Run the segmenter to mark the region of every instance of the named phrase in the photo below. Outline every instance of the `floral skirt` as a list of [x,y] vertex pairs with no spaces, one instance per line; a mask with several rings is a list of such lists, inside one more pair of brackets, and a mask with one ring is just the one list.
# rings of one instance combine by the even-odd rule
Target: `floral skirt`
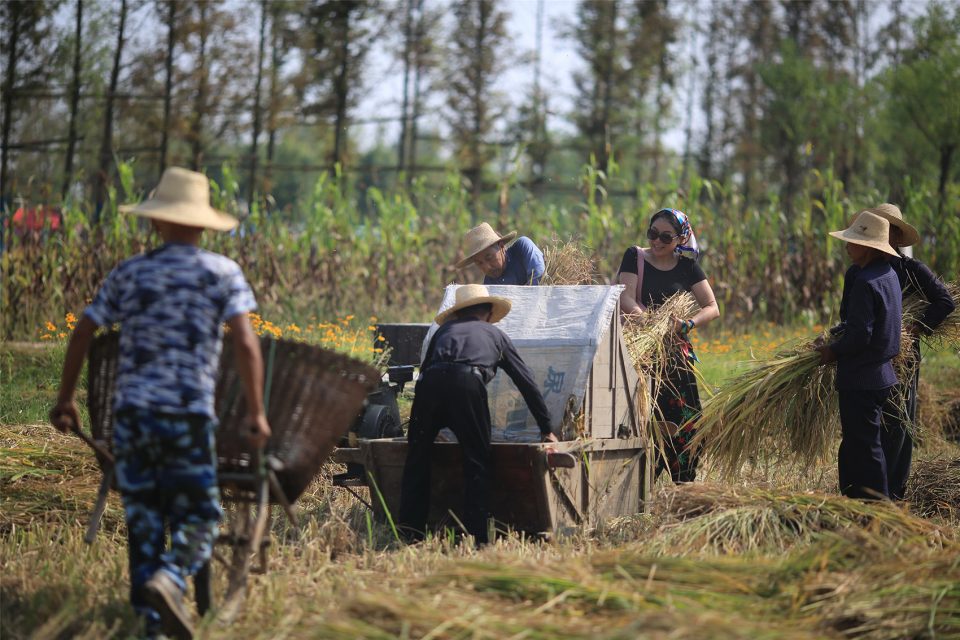
[[701,412],[701,404],[697,385],[693,370],[693,362],[695,358],[691,349],[684,349],[667,363],[666,382],[660,386],[656,401],[658,418],[676,424],[678,428],[675,434],[667,437],[665,449],[658,457],[656,476],[668,468],[673,482],[693,482],[695,478],[699,451],[689,450],[689,443],[696,434],[697,421]]

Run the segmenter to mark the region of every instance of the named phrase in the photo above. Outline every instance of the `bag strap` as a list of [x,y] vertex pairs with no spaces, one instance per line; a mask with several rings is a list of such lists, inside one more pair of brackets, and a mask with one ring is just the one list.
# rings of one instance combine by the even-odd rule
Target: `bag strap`
[[644,249],[636,245],[637,255],[637,282],[635,295],[635,299],[639,307],[644,311],[646,311],[646,307],[642,301],[642,288],[644,268],[645,261],[643,253]]

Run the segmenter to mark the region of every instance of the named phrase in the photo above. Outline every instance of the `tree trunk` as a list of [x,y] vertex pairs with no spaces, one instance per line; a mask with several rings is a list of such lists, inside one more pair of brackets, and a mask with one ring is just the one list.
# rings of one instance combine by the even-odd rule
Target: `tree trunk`
[[79,103],[81,65],[82,31],[83,0],[77,0],[75,36],[75,45],[73,65],[73,79],[70,102],[70,115],[64,175],[61,193],[61,200],[65,200],[73,177],[73,159],[75,150],[77,134],[77,115]]
[[281,61],[280,46],[280,30],[277,25],[278,14],[275,13],[271,22],[271,65],[269,97],[269,111],[267,127],[268,134],[264,177],[263,192],[269,194],[272,190],[273,162],[274,158],[276,141],[278,100],[277,94]]
[[[706,73],[702,100],[703,118],[705,125],[705,131],[699,156],[699,174],[707,180],[713,176],[712,167],[712,161],[716,146],[715,113],[717,74],[718,50],[717,38],[720,30],[719,0],[711,0],[711,14],[705,50],[706,62]],[[696,73],[696,65],[694,65],[692,73]]]
[[[686,185],[692,160],[693,113],[696,90],[696,53],[691,53],[691,67],[687,101],[687,105],[686,122],[684,136],[685,141],[684,145],[681,184]],[[695,33],[693,36],[693,51],[696,52],[697,41],[697,37]]]
[[268,12],[266,0],[261,0],[261,16],[257,72],[254,93],[253,116],[253,126],[250,157],[250,169],[248,189],[248,210],[252,212],[255,194],[257,193],[256,182],[258,159],[258,141],[261,129],[261,89],[266,36],[267,16]]
[[[349,50],[350,34],[350,9],[346,7],[341,10],[340,22],[341,31],[339,44],[340,50],[340,57],[334,91],[336,103],[335,108],[335,132],[333,156],[334,165],[339,163],[343,172],[345,161],[344,147],[346,138],[347,110],[349,95],[348,77],[350,69],[350,54]],[[330,167],[332,173],[335,167]]]
[[172,93],[173,59],[176,33],[175,29],[176,9],[176,0],[169,0],[169,6],[167,20],[167,48],[165,64],[165,83],[162,133],[160,151],[160,175],[166,169],[170,128]]
[[601,121],[602,147],[597,158],[600,167],[605,173],[608,171],[609,155],[611,151],[610,126],[610,116],[612,109],[612,95],[613,73],[616,62],[616,26],[618,10],[617,0],[611,0],[608,39],[608,58],[603,80],[604,85],[601,112]]
[[946,186],[948,183],[953,154],[956,149],[956,145],[951,144],[940,147],[940,171],[938,187],[938,216],[943,216],[946,196]]
[[542,197],[547,163],[547,146],[546,127],[544,109],[544,97],[541,84],[543,37],[545,9],[544,0],[537,0],[535,43],[535,62],[533,84],[533,147],[531,155],[533,192],[536,197]]
[[205,114],[206,106],[207,79],[206,56],[206,48],[208,35],[207,12],[207,6],[205,2],[198,3],[200,14],[200,40],[196,70],[197,74],[197,91],[194,108],[194,115],[191,127],[191,169],[198,172],[202,165],[204,148],[203,141],[203,118]]
[[0,213],[7,207],[9,187],[8,180],[8,154],[10,133],[12,124],[13,90],[16,78],[16,69],[18,61],[18,48],[20,33],[20,24],[19,7],[18,3],[13,3],[11,14],[11,35],[8,44],[8,56],[6,68],[6,77],[4,82],[3,101],[2,136],[0,143]]
[[467,174],[471,182],[471,197],[474,216],[480,213],[478,207],[481,195],[482,162],[481,157],[481,140],[486,112],[486,104],[483,90],[485,77],[482,68],[482,62],[481,57],[486,37],[489,12],[489,5],[484,0],[480,0],[476,5],[479,12],[475,41],[475,49],[479,56],[474,60],[477,67],[472,75],[473,79],[472,95],[473,101],[473,128],[470,143],[470,164]]
[[127,13],[127,0],[121,0],[116,50],[112,66],[109,86],[106,98],[103,131],[99,157],[99,167],[95,187],[94,198],[95,206],[94,221],[98,222],[106,197],[111,171],[113,118],[115,97],[117,88],[124,43],[125,25]]
[[424,22],[425,18],[423,12],[423,0],[416,0],[418,17],[415,32],[415,62],[414,91],[406,165],[408,170],[407,177],[407,184],[410,185],[416,173],[417,159],[418,126],[422,108],[421,87],[424,66],[423,53]]
[[412,23],[413,5],[414,0],[405,0],[404,44],[403,59],[403,90],[400,120],[401,128],[398,144],[398,158],[397,169],[398,175],[403,172],[405,163],[407,142],[409,102],[409,89],[411,58],[413,43]]
[[654,184],[659,184],[660,173],[662,160],[661,156],[663,129],[663,114],[665,107],[664,85],[667,72],[667,51],[665,46],[661,46],[659,53],[659,59],[656,78],[653,157],[652,180]]

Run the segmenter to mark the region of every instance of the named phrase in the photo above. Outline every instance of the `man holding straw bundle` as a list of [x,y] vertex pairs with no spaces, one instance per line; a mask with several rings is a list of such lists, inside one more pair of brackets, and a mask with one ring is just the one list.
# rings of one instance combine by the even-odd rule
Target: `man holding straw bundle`
[[885,218],[869,211],[861,211],[848,229],[829,234],[846,242],[846,250],[853,264],[846,272],[840,312],[842,334],[831,343],[819,347],[821,364],[837,361],[836,386],[838,392],[842,437],[838,453],[839,487],[844,496],[863,499],[880,499],[889,497],[888,470],[882,443],[882,411],[889,400],[897,380],[892,361],[899,353],[902,316],[902,292],[897,275],[890,264],[890,256],[898,255],[890,245],[889,223]]
[[912,319],[913,323],[905,328],[912,338],[913,358],[916,364],[909,380],[901,381],[894,395],[902,398],[903,406],[889,406],[884,410],[885,428],[882,432],[882,442],[887,465],[889,490],[891,499],[900,500],[904,499],[911,466],[913,443],[908,427],[916,421],[920,359],[920,335],[930,335],[955,309],[955,304],[946,286],[923,262],[905,255],[898,248],[914,245],[920,241],[920,236],[916,229],[905,221],[899,208],[893,204],[885,203],[867,210],[886,219],[890,226],[890,244],[897,254],[890,263],[900,282],[905,306],[913,300],[921,300],[927,304],[920,317]]

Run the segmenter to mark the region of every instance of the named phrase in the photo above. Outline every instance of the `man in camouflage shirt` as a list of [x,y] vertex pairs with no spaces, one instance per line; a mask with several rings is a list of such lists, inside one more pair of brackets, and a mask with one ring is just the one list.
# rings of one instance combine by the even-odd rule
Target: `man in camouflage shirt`
[[[114,442],[117,484],[123,499],[128,532],[132,605],[144,619],[148,637],[163,631],[177,638],[192,638],[192,626],[181,601],[186,578],[198,571],[211,557],[221,511],[216,472],[214,393],[225,322],[229,327],[247,400],[250,440],[256,446],[262,446],[270,434],[262,403],[262,363],[259,344],[247,314],[256,307],[252,291],[235,261],[197,247],[204,229],[225,230],[235,227],[237,220],[210,207],[208,178],[198,173],[173,167],[165,172],[153,198],[126,210],[150,218],[165,242],[160,248],[124,261],[108,275],[90,306],[85,311],[69,342],[57,404],[51,411],[51,422],[62,431],[80,426],[73,394],[87,349],[97,327],[120,324],[120,352],[113,408],[115,417]],[[171,531],[170,549],[165,548],[166,527]]]

